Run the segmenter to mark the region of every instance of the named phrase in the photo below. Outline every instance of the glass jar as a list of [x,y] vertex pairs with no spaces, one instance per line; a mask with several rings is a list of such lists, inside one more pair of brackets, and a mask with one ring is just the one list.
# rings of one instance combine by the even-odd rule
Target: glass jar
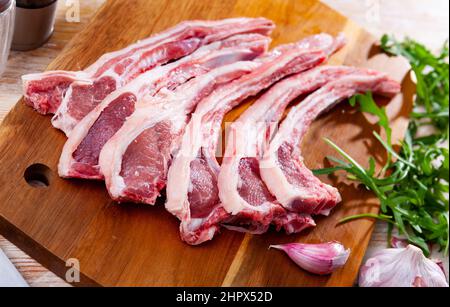
[[14,29],[15,7],[15,0],[0,0],[0,77],[5,69],[11,45]]

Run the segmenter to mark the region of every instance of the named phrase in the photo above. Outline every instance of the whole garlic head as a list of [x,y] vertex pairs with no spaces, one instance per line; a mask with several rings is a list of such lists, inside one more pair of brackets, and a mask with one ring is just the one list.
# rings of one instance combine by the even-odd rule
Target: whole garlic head
[[382,250],[377,253],[371,258],[367,260],[365,264],[361,267],[359,279],[359,286],[364,287],[449,287],[445,275],[440,267],[433,261],[425,257],[421,249],[411,244],[404,248],[391,248]]

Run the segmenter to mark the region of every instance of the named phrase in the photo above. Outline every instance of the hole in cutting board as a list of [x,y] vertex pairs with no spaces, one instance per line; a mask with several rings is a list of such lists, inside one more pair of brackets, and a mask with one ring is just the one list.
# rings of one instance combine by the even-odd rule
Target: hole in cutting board
[[46,165],[37,163],[32,165],[28,167],[27,168],[24,173],[24,178],[27,183],[31,186],[37,188],[44,188],[49,186],[50,184],[51,169],[47,166]]

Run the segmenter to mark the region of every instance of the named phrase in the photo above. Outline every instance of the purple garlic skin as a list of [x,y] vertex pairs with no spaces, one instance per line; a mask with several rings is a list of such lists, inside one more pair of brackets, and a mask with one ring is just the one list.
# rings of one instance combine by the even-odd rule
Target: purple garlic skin
[[395,237],[397,236],[392,236],[391,241],[391,247],[396,248],[406,248],[408,245],[408,240],[403,238]]
[[299,266],[310,273],[321,275],[326,275],[331,274],[334,270],[343,266],[346,262],[350,254],[350,250],[345,248],[341,243],[333,241],[319,244],[310,244],[294,243],[278,245],[271,245],[270,248],[282,250]]
[[359,278],[359,286],[364,287],[449,287],[445,275],[437,263],[425,257],[421,249],[411,244],[404,248],[390,248],[379,251],[361,267]]

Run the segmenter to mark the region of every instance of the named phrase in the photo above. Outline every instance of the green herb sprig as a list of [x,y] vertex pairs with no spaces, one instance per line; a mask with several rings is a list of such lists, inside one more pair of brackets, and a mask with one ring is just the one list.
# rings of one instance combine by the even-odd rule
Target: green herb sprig
[[[449,128],[449,81],[448,44],[445,44],[440,54],[436,56],[420,44],[410,39],[399,42],[385,34],[381,40],[381,48],[388,54],[405,56],[410,63],[417,80],[417,93],[412,114],[405,138],[400,144],[399,153],[393,150],[391,137],[392,133],[385,109],[378,107],[370,93],[355,96],[349,101],[352,106],[359,104],[361,111],[375,115],[378,119],[378,124],[385,131],[386,141],[375,131],[373,136],[385,147],[388,157],[387,162],[378,174],[375,170],[375,161],[373,157],[369,157],[368,168],[364,168],[355,160],[329,139],[324,140],[337,151],[342,158],[327,157],[335,166],[314,171],[315,174],[328,174],[344,170],[349,178],[363,184],[377,196],[381,204],[381,214],[366,213],[347,217],[339,222],[346,222],[361,218],[375,218],[389,223],[388,242],[394,227],[407,238],[410,243],[420,247],[426,255],[430,254],[429,243],[437,244],[447,256],[449,247],[449,152],[448,148]],[[418,134],[418,129],[423,126],[431,126],[431,132],[424,136]]]

